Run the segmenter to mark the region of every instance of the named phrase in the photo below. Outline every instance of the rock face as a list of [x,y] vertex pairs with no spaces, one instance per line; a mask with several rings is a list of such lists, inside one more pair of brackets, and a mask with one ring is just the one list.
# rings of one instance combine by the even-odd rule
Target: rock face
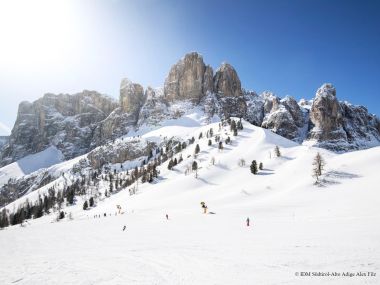
[[321,86],[317,91],[316,96],[311,107],[310,117],[311,121],[314,125],[314,127],[311,131],[309,137],[318,141],[329,140],[341,140],[339,139],[347,140],[346,135],[342,127],[342,110],[340,105],[336,97],[336,91],[333,85],[328,83]]
[[213,80],[213,71],[211,67],[204,64],[202,56],[195,52],[186,55],[171,68],[169,74],[165,80],[164,89],[165,98],[169,101],[189,99],[197,104],[208,92],[212,92]]
[[116,141],[112,143],[97,148],[90,152],[87,157],[89,161],[90,166],[95,169],[99,169],[105,164],[110,163],[114,164],[119,163],[123,163],[126,161],[131,161],[143,157],[147,157],[152,150],[156,147],[156,144],[145,140],[140,138],[128,139],[130,140],[125,139]]
[[0,152],[2,148],[2,147],[7,144],[8,140],[9,140],[9,136],[0,136]]
[[137,122],[139,112],[141,108],[145,102],[146,98],[143,87],[139,84],[133,83],[128,79],[126,78],[122,80],[120,88],[120,104],[123,112],[128,113],[136,117]]
[[336,97],[336,90],[332,84],[323,84],[317,91],[316,96],[312,104],[310,112],[310,119],[313,126],[309,134],[309,138],[317,141],[318,146],[330,149],[336,151],[344,151],[364,148],[376,145],[380,142],[379,120],[376,116],[369,114],[366,108],[362,106],[354,106],[346,102],[339,102]]
[[214,79],[214,90],[216,94],[219,94],[225,97],[237,97],[242,95],[241,83],[236,71],[231,65],[227,63],[223,63],[220,68],[216,72]]
[[33,103],[25,102],[20,103],[16,122],[8,142],[4,147],[0,155],[0,161],[1,165],[5,165],[30,154],[39,152],[52,145],[56,146],[64,155],[66,159],[71,158],[84,153],[89,150],[92,138],[93,132],[99,122],[105,119],[118,105],[115,101],[94,91],[84,91],[75,95],[59,94],[61,95],[47,94]]
[[276,133],[289,139],[300,142],[303,138],[302,130],[305,124],[305,116],[301,109],[297,103],[293,98],[288,96],[281,100],[276,96],[270,92],[266,92],[262,95],[264,100],[263,109],[264,117],[261,126],[265,128],[270,129]]

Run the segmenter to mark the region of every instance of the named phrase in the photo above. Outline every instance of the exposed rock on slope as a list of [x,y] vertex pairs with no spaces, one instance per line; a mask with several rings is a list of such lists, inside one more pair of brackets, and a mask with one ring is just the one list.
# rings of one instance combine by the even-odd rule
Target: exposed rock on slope
[[165,81],[164,90],[165,97],[168,101],[189,99],[197,103],[202,99],[207,92],[212,92],[213,81],[213,72],[211,67],[204,64],[202,56],[195,52],[188,54],[174,65],[172,67]]
[[323,84],[317,91],[316,96],[311,107],[310,117],[311,121],[314,125],[314,128],[310,131],[309,137],[318,141],[333,140],[337,141],[340,140],[347,140],[347,136],[342,127],[342,118],[343,116],[341,107],[336,97],[336,91],[332,84]]
[[346,102],[339,102],[336,97],[336,90],[332,84],[324,84],[318,89],[310,111],[310,117],[311,121],[314,125],[309,134],[309,138],[316,140],[319,146],[336,151],[344,151],[369,147],[379,144],[380,140],[379,124],[379,120],[376,116],[369,114],[366,108],[362,106],[354,106]]
[[123,112],[128,113],[136,118],[136,122],[137,121],[140,109],[144,103],[146,98],[143,87],[139,84],[133,83],[128,79],[126,78],[122,80],[120,88],[120,101],[121,107]]
[[265,116],[261,125],[262,127],[270,129],[276,133],[289,139],[300,142],[303,139],[301,131],[303,129],[305,120],[304,113],[298,105],[294,98],[288,96],[281,100],[277,97],[271,93],[267,92],[263,94],[264,102],[263,107]]
[[59,94],[61,95],[47,94],[33,103],[26,102],[22,102],[19,107],[17,119],[8,143],[4,148],[1,154],[0,165],[5,165],[23,157],[29,154],[38,152],[43,150],[49,146],[54,145],[61,150],[66,159],[85,153],[88,149],[91,143],[93,132],[99,122],[105,119],[118,105],[115,101],[94,91],[84,91],[75,95]]
[[156,144],[145,140],[140,138],[136,138],[134,139],[128,139],[118,140],[114,142],[101,147],[99,147],[90,152],[87,157],[91,166],[95,169],[101,168],[104,164],[111,163],[111,164],[122,163],[133,160],[140,157],[148,157],[150,153],[156,146]]
[[0,152],[2,148],[2,147],[7,144],[8,140],[9,140],[9,136],[0,136]]
[[220,68],[216,72],[214,79],[214,89],[215,93],[227,97],[237,97],[242,95],[241,83],[236,71],[231,65],[227,63],[223,63]]

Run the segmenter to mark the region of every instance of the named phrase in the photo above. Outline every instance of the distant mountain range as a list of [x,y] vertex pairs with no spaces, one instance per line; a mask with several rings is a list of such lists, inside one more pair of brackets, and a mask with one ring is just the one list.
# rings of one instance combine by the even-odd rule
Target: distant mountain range
[[259,94],[243,89],[237,72],[230,64],[224,63],[214,72],[210,66],[205,64],[200,54],[193,52],[186,55],[172,66],[162,88],[154,89],[150,87],[145,89],[139,84],[123,78],[120,88],[120,97],[118,101],[94,91],[84,91],[75,95],[61,94],[47,94],[32,103],[28,102],[20,103],[16,121],[9,139],[4,137],[0,138],[0,165],[4,166],[31,154],[38,153],[52,146],[61,151],[66,160],[86,153],[119,137],[135,131],[144,126],[157,126],[164,119],[181,117],[184,111],[176,105],[184,103],[201,108],[209,122],[215,116],[225,119],[231,116],[242,118],[255,125],[268,129],[284,137],[299,143],[306,142],[338,152],[361,149],[379,145],[380,141],[380,121],[375,115],[369,114],[364,106],[355,106],[347,102],[339,102],[333,84],[325,83],[317,90],[314,99],[297,102],[291,97],[280,98],[270,92]]

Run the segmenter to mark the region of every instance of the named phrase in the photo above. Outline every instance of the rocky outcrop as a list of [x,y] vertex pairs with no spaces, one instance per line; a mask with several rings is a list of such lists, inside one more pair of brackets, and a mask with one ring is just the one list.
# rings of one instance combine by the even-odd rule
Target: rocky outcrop
[[56,146],[64,155],[66,159],[71,158],[84,153],[88,151],[93,136],[93,132],[99,122],[105,119],[118,105],[115,101],[110,98],[93,91],[84,91],[74,95],[63,94],[57,95],[51,94],[47,94],[33,103],[25,102],[20,103],[16,121],[7,145],[3,149],[0,155],[0,164],[5,165],[30,154],[39,152],[52,145]]
[[227,63],[223,63],[218,69],[215,74],[214,79],[214,89],[215,93],[223,96],[224,97],[237,97],[242,95],[241,83],[236,71],[231,65]]
[[345,140],[346,142],[347,138],[342,126],[342,110],[340,105],[336,97],[336,90],[332,84],[326,83],[320,87],[317,91],[316,96],[311,107],[310,115],[310,119],[314,126],[309,135],[309,139],[314,139],[318,141]]
[[294,99],[294,98],[288,96],[283,99],[282,100],[273,94],[269,92],[264,92],[262,95],[264,101],[263,105],[263,109],[264,117],[261,126],[265,128],[270,129],[274,132],[289,139],[300,142],[303,138],[302,130],[305,124],[305,117],[304,113]]
[[136,138],[132,139],[120,139],[116,141],[97,148],[90,152],[87,157],[89,161],[90,166],[95,169],[99,169],[104,165],[109,163],[114,164],[119,163],[123,163],[127,161],[131,161],[143,157],[148,157],[152,150],[156,147],[155,143],[147,141],[141,138]]
[[380,140],[379,124],[379,120],[376,116],[369,114],[366,108],[362,106],[355,106],[345,102],[339,102],[336,97],[336,90],[332,84],[323,84],[317,91],[315,99],[313,101],[310,112],[310,119],[313,125],[309,134],[309,138],[317,141],[318,146],[330,149],[334,151],[344,151],[370,147],[379,144]]
[[171,68],[164,85],[164,91],[165,97],[168,101],[181,100],[185,100],[187,99],[197,103],[209,92],[213,92],[213,72],[211,67],[204,64],[202,56],[195,52],[187,54]]
[[146,98],[143,87],[139,84],[131,82],[129,79],[126,78],[122,80],[120,88],[120,103],[122,111],[131,115],[135,117],[137,122],[139,113],[141,108],[145,102]]
[[9,136],[0,136],[0,152],[2,148],[2,147],[6,145],[9,139]]
[[104,144],[119,137],[128,133],[135,126],[136,120],[136,116],[132,114],[128,113],[124,113],[121,107],[118,107],[104,120],[98,123],[93,133],[93,138],[90,145],[90,150],[96,147]]

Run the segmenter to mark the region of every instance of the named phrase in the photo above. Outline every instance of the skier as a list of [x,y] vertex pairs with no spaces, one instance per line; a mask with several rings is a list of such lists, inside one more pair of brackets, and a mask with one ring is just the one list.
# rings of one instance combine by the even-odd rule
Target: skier
[[168,221],[169,217],[168,214],[166,214],[166,218]]
[[250,224],[250,220],[249,217],[248,218],[247,216],[246,223],[249,228]]
[[126,225],[124,225],[123,230],[124,232],[126,228]]
[[205,215],[207,212],[207,204],[206,206],[205,202],[201,202],[201,206],[204,212]]

